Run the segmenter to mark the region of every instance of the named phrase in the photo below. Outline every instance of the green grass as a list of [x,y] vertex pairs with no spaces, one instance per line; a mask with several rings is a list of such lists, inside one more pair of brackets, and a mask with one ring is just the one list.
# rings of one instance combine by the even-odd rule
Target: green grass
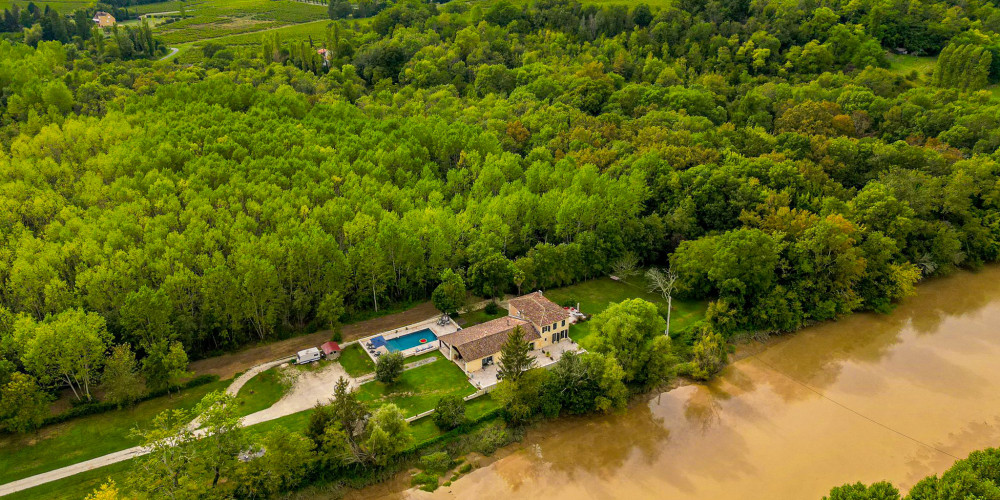
[[209,392],[224,388],[230,381],[217,381],[212,383],[185,390],[181,394],[170,397],[165,396],[140,403],[131,408],[73,419],[67,422],[45,427],[34,434],[20,435],[9,435],[0,437],[0,484],[5,483],[62,467],[138,445],[138,439],[128,437],[129,431],[138,424],[143,425],[163,410],[174,408],[190,409]]
[[[640,298],[658,304],[666,305],[666,301],[661,295],[647,292],[645,279],[641,276],[629,278],[629,282],[616,281],[606,277],[543,292],[547,297],[557,303],[571,302],[580,304],[581,311],[589,316],[602,312],[611,304],[634,298]],[[697,301],[684,301],[673,299],[671,318],[671,332],[680,332],[703,317],[708,303]],[[570,326],[570,337],[587,349],[592,332],[590,321]]]
[[[174,23],[158,26],[154,31],[168,46],[244,33],[257,32],[269,29],[327,19],[327,12],[325,7],[287,0],[214,0],[210,1],[194,1],[184,4],[187,17]],[[162,10],[179,10],[179,6],[171,4],[171,8]]]
[[279,366],[267,370],[251,378],[240,390],[237,395],[240,416],[245,416],[270,407],[283,397],[289,387],[282,375],[283,369]]
[[408,418],[434,408],[440,398],[447,395],[456,395],[463,397],[473,393],[477,390],[469,383],[466,375],[456,364],[442,359],[420,367],[404,371],[399,380],[394,384],[388,385],[375,381],[364,384],[358,389],[358,399],[373,407],[388,403],[395,403]]
[[[40,0],[34,2],[39,8],[44,9],[45,6],[49,6],[58,12],[64,14],[68,14],[78,9],[86,7],[94,3],[88,0]],[[0,10],[7,9],[15,5],[23,9],[27,7],[29,1],[19,0],[0,0]]]
[[911,72],[916,71],[921,79],[925,79],[933,69],[936,62],[936,57],[932,56],[893,55],[889,55],[890,69],[893,73],[903,76],[908,76]]
[[347,373],[353,377],[359,377],[373,372],[375,367],[374,363],[370,357],[363,349],[361,345],[356,343],[344,348],[339,358],[339,361]]
[[115,482],[119,489],[126,483],[128,474],[133,462],[128,460],[110,465],[90,470],[65,478],[47,483],[28,489],[4,496],[4,500],[78,500],[85,497],[110,479]]
[[500,307],[496,314],[491,315],[486,312],[485,308],[463,314],[457,318],[459,321],[464,320],[462,324],[463,328],[467,328],[474,325],[482,323],[494,319],[506,316],[508,312],[505,308]]
[[[88,471],[66,478],[48,483],[3,497],[6,500],[75,500],[84,497],[110,478],[120,486],[125,484],[132,462],[131,460]],[[249,427],[248,431],[252,435],[258,436],[280,427],[296,432],[304,432],[312,412],[311,409]],[[425,417],[411,423],[410,431],[414,439],[414,446],[418,447],[443,434],[430,417]],[[466,403],[466,415],[471,420],[477,419],[497,407],[496,402],[487,394]]]

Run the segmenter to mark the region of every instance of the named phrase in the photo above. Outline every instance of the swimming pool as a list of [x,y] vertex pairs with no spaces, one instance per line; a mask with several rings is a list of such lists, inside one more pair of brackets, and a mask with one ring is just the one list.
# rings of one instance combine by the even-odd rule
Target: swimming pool
[[421,330],[390,339],[385,340],[386,347],[391,352],[405,351],[419,346],[429,344],[437,340],[437,337],[432,330],[426,328]]

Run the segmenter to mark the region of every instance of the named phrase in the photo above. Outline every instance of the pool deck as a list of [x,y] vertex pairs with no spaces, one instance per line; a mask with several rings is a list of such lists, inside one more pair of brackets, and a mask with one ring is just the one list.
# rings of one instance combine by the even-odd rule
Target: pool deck
[[[460,327],[449,316],[447,324],[439,324],[441,317],[439,316],[427,320],[391,330],[382,332],[358,340],[359,345],[363,347],[373,361],[377,361],[378,356],[389,352],[386,346],[382,346],[372,350],[368,349],[367,345],[369,340],[375,337],[381,336],[387,340],[399,337],[414,332],[425,329],[429,329],[438,337],[458,331]],[[408,357],[433,351],[438,349],[440,342],[436,340],[425,345],[420,346],[402,351],[404,357]]]

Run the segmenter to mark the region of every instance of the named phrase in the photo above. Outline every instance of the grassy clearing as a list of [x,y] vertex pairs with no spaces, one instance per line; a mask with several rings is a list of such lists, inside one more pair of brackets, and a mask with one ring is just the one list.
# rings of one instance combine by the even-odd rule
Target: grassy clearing
[[353,377],[359,377],[374,372],[375,364],[359,344],[353,344],[343,349],[339,361],[347,373]]
[[[602,312],[611,304],[634,298],[640,298],[658,304],[666,305],[666,301],[662,296],[647,291],[645,278],[641,276],[630,278],[629,282],[615,281],[607,277],[588,281],[566,287],[545,291],[545,295],[556,303],[579,303],[582,312],[590,316]],[[683,301],[674,299],[672,303],[671,332],[680,332],[703,317],[708,303],[695,301]],[[570,337],[584,348],[588,347],[588,339],[591,335],[591,322],[584,322],[570,327]]]
[[171,397],[166,396],[143,402],[131,408],[73,419],[67,422],[46,427],[33,434],[0,437],[0,484],[52,470],[138,445],[138,439],[128,437],[129,432],[137,425],[144,425],[157,414],[167,409],[178,408],[191,409],[210,391],[222,389],[227,385],[229,381],[217,381],[190,389]]
[[251,378],[239,391],[236,397],[240,415],[245,416],[270,407],[283,397],[290,386],[283,368],[279,366],[267,370]]
[[466,376],[457,365],[442,359],[420,367],[405,371],[395,384],[389,385],[374,381],[362,385],[358,390],[359,399],[373,407],[388,403],[395,403],[408,418],[434,408],[440,398],[447,395],[467,396],[475,392],[475,388],[469,383]]
[[908,76],[911,72],[916,71],[921,80],[925,80],[933,69],[936,62],[936,57],[930,56],[894,55],[889,55],[890,69],[893,73],[903,76]]

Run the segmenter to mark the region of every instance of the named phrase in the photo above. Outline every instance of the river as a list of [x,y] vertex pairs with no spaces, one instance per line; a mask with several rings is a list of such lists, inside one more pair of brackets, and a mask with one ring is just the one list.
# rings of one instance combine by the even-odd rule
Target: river
[[1000,445],[1000,267],[991,267],[977,273],[961,273],[921,285],[916,296],[905,301],[890,315],[858,314],[839,321],[811,327],[773,342],[727,367],[712,384],[683,386],[636,403],[623,415],[562,419],[535,426],[522,441],[481,462],[482,467],[432,494],[408,489],[408,476],[358,493],[359,498],[514,498],[554,500],[594,498],[745,499],[819,499],[833,486],[847,482],[889,480],[905,491],[923,476],[939,473],[974,449]]

